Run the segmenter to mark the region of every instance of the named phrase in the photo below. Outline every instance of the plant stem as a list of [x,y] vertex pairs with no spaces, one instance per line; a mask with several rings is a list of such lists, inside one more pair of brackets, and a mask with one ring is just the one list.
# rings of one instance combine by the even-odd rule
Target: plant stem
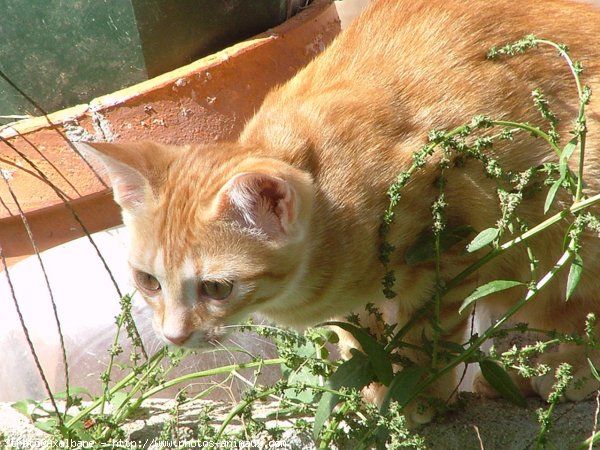
[[562,153],[561,148],[556,145],[552,140],[548,134],[539,128],[526,123],[521,123],[509,121],[501,120],[492,120],[492,124],[498,126],[509,128],[509,127],[516,128],[521,130],[526,131],[545,140],[552,148],[556,154],[560,157]]
[[335,420],[331,420],[327,427],[323,432],[323,437],[319,443],[319,449],[330,449],[331,447],[330,443],[333,437],[335,430],[340,426],[340,422],[336,417],[343,417],[349,412],[350,408],[348,403],[343,403],[340,408],[336,416]]
[[447,283],[443,293],[446,293],[458,285],[466,278],[475,272],[484,265],[507,250],[528,239],[545,229],[557,223],[561,220],[565,218],[570,214],[575,214],[582,210],[600,202],[600,193],[578,202],[574,203],[568,208],[555,214],[537,225],[526,231],[518,237],[506,242],[499,247],[492,250],[460,273]]
[[207,377],[231,372],[236,370],[259,367],[263,365],[278,365],[286,362],[285,358],[274,358],[272,359],[262,360],[245,363],[234,364],[192,373],[181,376],[163,383],[143,393],[141,397],[144,400],[164,390],[181,383],[199,378],[203,378]]
[[552,41],[541,39],[536,39],[537,42],[542,44],[549,45],[557,49],[560,55],[564,58],[567,63],[575,81],[579,100],[579,108],[577,122],[580,129],[575,131],[579,138],[580,149],[578,171],[577,189],[575,196],[575,202],[580,201],[583,195],[583,177],[585,153],[586,132],[585,125],[585,104],[584,94],[579,75],[580,70],[576,68],[566,49]]
[[215,437],[215,440],[219,440],[221,437],[225,429],[233,419],[237,415],[241,412],[252,403],[257,400],[263,399],[271,395],[275,394],[278,390],[277,388],[271,388],[260,393],[254,396],[250,399],[244,400],[237,404],[230,412],[224,420],[220,428]]

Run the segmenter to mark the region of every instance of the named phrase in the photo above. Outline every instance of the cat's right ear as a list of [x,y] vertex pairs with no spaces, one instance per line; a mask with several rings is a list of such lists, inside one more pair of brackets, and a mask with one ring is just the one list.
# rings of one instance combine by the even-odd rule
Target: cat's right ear
[[217,195],[217,209],[222,216],[234,221],[245,227],[256,230],[272,239],[301,237],[305,222],[308,218],[312,203],[312,182],[309,176],[300,172],[289,169],[286,175],[279,176],[260,172],[246,172],[237,174],[224,185]]
[[162,177],[166,168],[174,156],[174,153],[170,147],[148,142],[130,143],[103,143],[79,142],[74,144],[82,154],[86,155],[90,154],[104,164],[113,189],[115,201],[125,210],[134,213],[143,206],[145,202],[152,198],[154,192],[162,181]]

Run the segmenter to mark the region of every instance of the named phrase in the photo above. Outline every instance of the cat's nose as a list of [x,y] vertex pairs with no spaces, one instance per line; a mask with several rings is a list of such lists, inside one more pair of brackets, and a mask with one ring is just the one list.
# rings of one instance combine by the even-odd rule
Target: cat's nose
[[182,333],[174,334],[170,334],[164,333],[164,336],[166,340],[175,345],[179,346],[183,346],[188,339],[190,338],[191,334],[192,333],[186,332],[180,332]]

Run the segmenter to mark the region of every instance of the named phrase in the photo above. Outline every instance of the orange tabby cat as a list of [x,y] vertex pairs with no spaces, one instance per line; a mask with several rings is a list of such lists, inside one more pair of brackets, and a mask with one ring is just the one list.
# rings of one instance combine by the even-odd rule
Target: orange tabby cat
[[[558,0],[496,1],[426,0],[380,0],[372,6],[324,52],[287,83],[270,93],[237,142],[174,147],[153,143],[88,145],[104,161],[132,238],[130,260],[134,280],[154,311],[155,328],[167,342],[193,347],[220,337],[227,327],[258,311],[284,325],[303,326],[361,311],[368,301],[378,303],[391,323],[404,323],[431,298],[435,283],[435,265],[430,261],[410,266],[404,262],[405,251],[432,226],[431,206],[439,192],[437,158],[417,173],[403,191],[389,239],[396,247],[391,264],[395,271],[397,298],[387,302],[382,295],[383,268],[379,260],[379,230],[388,200],[385,192],[398,174],[412,165],[412,154],[422,146],[430,129],[451,129],[480,114],[548,126],[530,100],[532,89],[542,89],[558,119],[563,146],[578,109],[575,84],[569,69],[553,48],[543,46],[522,56],[489,61],[484,57],[489,48],[530,34],[568,44],[572,54],[584,63],[586,83],[600,93],[600,12],[591,7]],[[573,298],[564,302],[566,275],[560,275],[517,315],[517,319],[539,328],[581,333],[587,312],[600,313],[600,247],[597,235],[585,232],[582,254],[585,270]],[[447,169],[445,190],[449,226],[467,225],[478,231],[494,226],[500,215],[495,181],[486,176],[480,163],[471,161],[464,167]],[[440,325],[446,339],[462,342],[469,313],[458,314],[458,306],[477,286],[494,279],[531,280],[530,266],[524,248],[514,250],[480,269],[443,299]],[[520,134],[511,141],[495,145],[490,152],[506,170],[520,171],[557,158],[544,141]],[[588,134],[585,173],[585,195],[600,193],[600,101],[593,96],[588,108]],[[529,242],[543,275],[560,257],[565,227],[558,224]],[[558,352],[541,357],[554,368],[563,360],[572,364],[577,377],[590,375],[584,349],[563,345]],[[443,254],[441,272],[449,280],[482,254],[465,255],[461,244]],[[531,225],[542,221],[545,192],[539,192],[519,209],[519,215]],[[487,298],[479,305],[501,313],[526,292],[517,288]],[[455,375],[449,375],[433,386],[430,393],[443,400],[450,400],[456,387]],[[552,383],[552,374],[534,379],[524,388],[547,398]],[[586,377],[582,387],[570,386],[565,397],[577,401],[597,387]],[[412,422],[426,422],[432,415],[412,406],[407,413]],[[419,345],[423,331],[432,334],[428,320],[406,337]],[[557,198],[556,205],[567,205],[571,197],[563,192]],[[489,394],[489,389],[478,379],[477,385]],[[417,352],[408,356],[416,360],[423,357]],[[576,170],[577,152],[571,168]]]

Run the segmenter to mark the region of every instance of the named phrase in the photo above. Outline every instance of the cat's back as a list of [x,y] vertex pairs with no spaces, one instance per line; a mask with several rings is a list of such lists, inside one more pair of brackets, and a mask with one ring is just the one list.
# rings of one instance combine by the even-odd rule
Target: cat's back
[[[544,89],[550,98],[562,89],[574,89],[573,79],[567,66],[550,47],[518,57],[497,62],[487,61],[485,55],[491,47],[518,40],[529,34],[568,45],[574,58],[583,61],[587,84],[600,87],[600,8],[563,0],[494,1],[430,0],[380,0],[375,2],[314,61],[287,83],[269,95],[257,117],[248,127],[244,136],[256,135],[255,122],[262,130],[269,122],[277,122],[276,128],[281,132],[283,123],[297,124],[304,121],[305,140],[319,140],[319,133],[329,139],[354,139],[368,130],[390,136],[426,128],[446,128],[469,120],[472,115],[493,112],[498,116],[522,114],[523,110],[515,104],[527,97],[534,88]],[[328,135],[324,125],[334,123],[333,135]],[[374,120],[391,126],[373,127]],[[275,135],[265,141],[277,141]]]
[[520,39],[529,34],[567,44],[576,57],[596,66],[600,63],[600,8],[578,2],[566,0],[529,0],[525,1],[501,0],[490,2],[482,0],[469,1],[457,0],[380,0],[374,2],[333,44],[330,51],[322,55],[320,64],[309,66],[306,71],[312,75],[319,75],[324,85],[353,76],[360,79],[366,74],[383,75],[393,71],[398,76],[419,71],[434,72],[435,65],[444,70],[460,67],[460,62],[475,59],[483,62],[488,48]]

